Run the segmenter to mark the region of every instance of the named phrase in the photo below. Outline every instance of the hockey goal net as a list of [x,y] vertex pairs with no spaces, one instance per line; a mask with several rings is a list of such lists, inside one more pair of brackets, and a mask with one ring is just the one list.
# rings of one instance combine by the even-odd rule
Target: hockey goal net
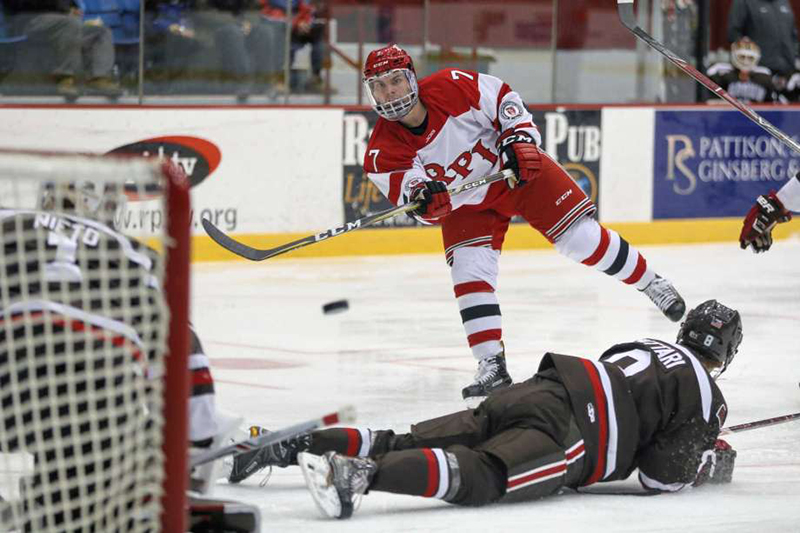
[[0,263],[0,531],[70,532],[185,531],[188,369],[189,196],[187,178],[177,166],[153,159],[0,151],[0,218],[2,241]]

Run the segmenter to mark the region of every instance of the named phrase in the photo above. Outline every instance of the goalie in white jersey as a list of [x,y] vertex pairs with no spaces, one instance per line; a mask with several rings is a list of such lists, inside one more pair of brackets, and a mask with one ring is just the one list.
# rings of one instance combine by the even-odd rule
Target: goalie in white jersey
[[[149,512],[155,508],[149,485],[136,486],[158,449],[149,438],[149,383],[161,376],[161,365],[151,366],[157,352],[166,350],[167,324],[161,318],[167,309],[159,278],[160,255],[141,242],[115,231],[113,217],[125,200],[121,186],[109,185],[103,188],[88,182],[44,186],[38,210],[0,208],[0,359],[0,380],[4,410],[0,428],[0,453],[24,452],[35,456],[34,473],[22,479],[21,505],[26,510],[17,517],[0,517],[0,526],[16,525],[38,531],[67,530],[74,523],[88,524],[109,519],[107,530],[138,530],[128,523],[112,526],[110,520],[124,520],[121,506],[139,506]],[[234,421],[216,411],[213,379],[206,356],[194,328],[190,327],[191,352],[188,359],[192,393],[188,402],[190,451],[200,451],[226,443]],[[191,522],[217,523],[240,519],[225,510],[223,501],[201,499],[216,478],[216,462],[192,470],[189,482],[193,493]],[[80,477],[92,478],[84,488],[92,497],[83,496],[70,482]],[[78,448],[84,457],[76,467],[58,458],[72,456]],[[77,416],[91,408],[93,416]],[[115,453],[102,452],[113,444]]]
[[[643,256],[615,232],[602,226],[592,217],[597,208],[562,167],[539,147],[542,137],[517,93],[501,80],[487,74],[446,68],[418,82],[410,55],[394,44],[371,52],[364,65],[364,81],[374,109],[381,116],[373,131],[365,154],[364,169],[368,177],[395,206],[418,200],[423,205],[413,214],[420,222],[441,224],[446,261],[450,264],[454,290],[469,344],[480,365],[474,382],[462,390],[463,398],[480,397],[512,383],[505,364],[500,308],[496,294],[499,256],[510,219],[518,214],[550,241],[561,254],[602,271],[645,293],[671,321],[679,321],[685,312],[685,303],[672,285],[649,268]],[[478,179],[501,168],[512,169],[516,177],[484,188],[476,188],[451,198],[445,187]]]

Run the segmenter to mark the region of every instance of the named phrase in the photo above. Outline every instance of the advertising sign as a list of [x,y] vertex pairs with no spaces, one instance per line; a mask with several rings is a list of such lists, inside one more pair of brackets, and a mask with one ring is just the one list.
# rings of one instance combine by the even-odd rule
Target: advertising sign
[[[800,156],[739,112],[732,110],[665,110],[656,112],[654,163],[653,219],[682,218],[738,217],[744,215],[758,195],[780,187],[800,169]],[[800,136],[799,111],[782,110],[778,111],[758,111],[771,123],[796,139]]]

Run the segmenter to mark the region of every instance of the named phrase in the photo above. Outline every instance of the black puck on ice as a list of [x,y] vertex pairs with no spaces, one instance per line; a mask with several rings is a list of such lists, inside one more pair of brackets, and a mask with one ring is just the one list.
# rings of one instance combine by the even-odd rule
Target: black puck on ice
[[324,314],[334,314],[343,312],[349,310],[349,305],[348,300],[339,300],[330,302],[323,305],[322,308]]

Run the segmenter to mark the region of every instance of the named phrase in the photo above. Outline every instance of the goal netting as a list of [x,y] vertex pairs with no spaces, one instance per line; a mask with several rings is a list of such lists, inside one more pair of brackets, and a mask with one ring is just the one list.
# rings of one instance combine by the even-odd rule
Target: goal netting
[[179,167],[152,159],[0,151],[0,453],[0,531],[66,532],[183,531],[185,509],[188,371],[186,365],[188,339],[189,185]]

